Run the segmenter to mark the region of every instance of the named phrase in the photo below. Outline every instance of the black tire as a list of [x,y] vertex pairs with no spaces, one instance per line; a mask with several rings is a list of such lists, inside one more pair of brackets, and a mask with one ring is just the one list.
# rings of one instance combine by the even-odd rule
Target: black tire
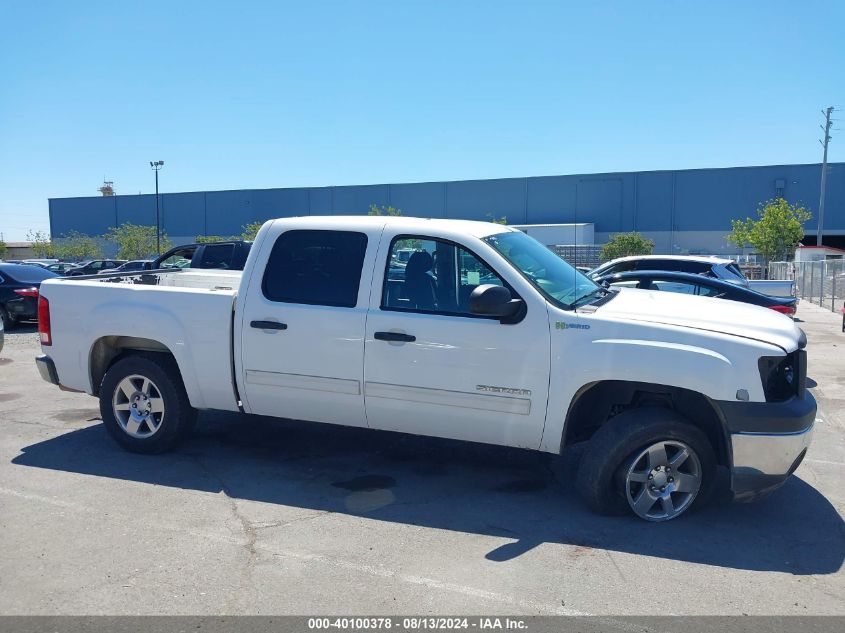
[[[131,355],[118,360],[107,371],[100,386],[100,409],[103,422],[111,436],[125,449],[132,452],[150,454],[162,453],[172,449],[190,433],[196,421],[197,411],[190,405],[178,367],[171,356],[160,353],[152,353],[143,355]],[[163,412],[158,428],[146,437],[133,436],[121,424],[117,417],[112,403],[119,384],[130,376],[141,376],[152,381],[163,402]]]
[[583,499],[593,511],[603,514],[620,514],[632,512],[625,489],[625,473],[629,465],[642,450],[657,442],[669,441],[681,442],[693,450],[700,466],[701,481],[698,492],[689,504],[678,516],[685,514],[692,508],[703,506],[712,492],[716,476],[716,458],[710,442],[704,432],[670,409],[649,407],[630,410],[617,415],[598,430],[589,441],[580,463],[576,479],[578,489]]

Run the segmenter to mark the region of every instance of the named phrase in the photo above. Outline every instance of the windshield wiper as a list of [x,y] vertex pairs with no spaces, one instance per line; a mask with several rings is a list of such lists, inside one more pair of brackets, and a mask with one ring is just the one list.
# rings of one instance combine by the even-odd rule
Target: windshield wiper
[[593,300],[585,301],[598,293],[605,293],[599,297],[596,297],[596,299],[603,298],[608,295],[611,291],[605,288],[599,286],[593,290],[575,300],[570,306],[573,309],[586,304],[592,303]]

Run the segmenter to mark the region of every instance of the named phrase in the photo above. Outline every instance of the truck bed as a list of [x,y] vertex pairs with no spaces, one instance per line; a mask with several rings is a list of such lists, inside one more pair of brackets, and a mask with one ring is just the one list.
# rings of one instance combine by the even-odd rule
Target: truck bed
[[233,304],[242,274],[238,271],[196,270],[142,272],[130,274],[48,279],[41,284],[41,293],[50,303],[52,338],[50,353],[60,371],[59,379],[62,385],[94,394],[98,388],[89,371],[98,345],[120,345],[122,340],[131,339],[135,343],[148,339],[166,347],[177,360],[192,406],[237,411],[238,405],[232,380],[232,326]]

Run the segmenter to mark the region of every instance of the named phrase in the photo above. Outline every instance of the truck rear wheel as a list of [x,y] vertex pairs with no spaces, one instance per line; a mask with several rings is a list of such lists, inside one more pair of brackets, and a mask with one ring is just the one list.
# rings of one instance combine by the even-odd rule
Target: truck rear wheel
[[125,449],[134,452],[151,454],[164,452],[171,449],[190,433],[196,418],[196,410],[191,407],[176,363],[167,355],[154,353],[147,355],[132,355],[118,361],[106,372],[100,388],[100,408],[102,420],[112,437]]
[[604,514],[621,513],[627,509],[647,521],[664,521],[674,519],[706,501],[713,487],[716,471],[715,456],[707,435],[670,409],[648,407],[623,412],[602,426],[590,440],[580,464],[577,476],[577,487],[582,497],[593,510]]

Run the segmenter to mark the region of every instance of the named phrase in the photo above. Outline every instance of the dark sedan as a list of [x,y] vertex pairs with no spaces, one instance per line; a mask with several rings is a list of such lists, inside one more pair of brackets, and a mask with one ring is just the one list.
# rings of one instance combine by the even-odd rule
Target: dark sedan
[[43,268],[36,266],[21,264],[0,264],[0,318],[5,329],[10,329],[20,320],[37,320],[37,308],[39,288],[44,279],[55,278],[57,274]]
[[681,293],[718,298],[742,302],[769,308],[781,313],[791,316],[795,314],[798,300],[793,297],[780,297],[768,296],[739,285],[718,279],[696,274],[667,271],[630,271],[597,277],[596,282],[611,287],[625,287]]
[[101,260],[88,260],[70,269],[66,272],[66,276],[77,276],[97,274],[104,269],[113,269],[125,263],[127,260],[109,259]]

